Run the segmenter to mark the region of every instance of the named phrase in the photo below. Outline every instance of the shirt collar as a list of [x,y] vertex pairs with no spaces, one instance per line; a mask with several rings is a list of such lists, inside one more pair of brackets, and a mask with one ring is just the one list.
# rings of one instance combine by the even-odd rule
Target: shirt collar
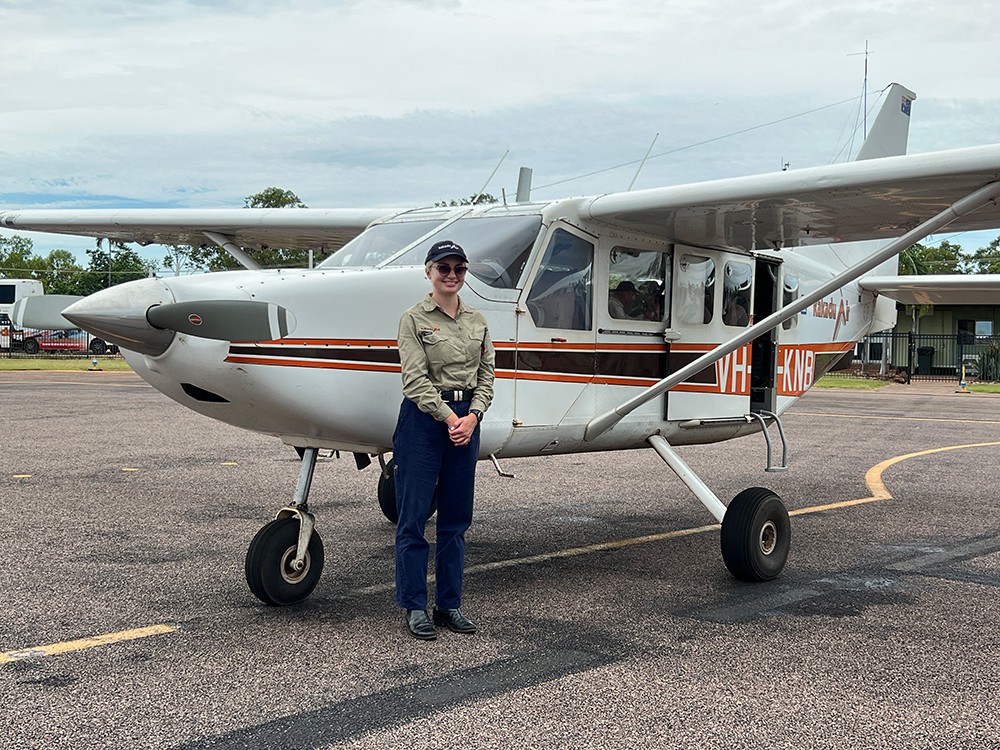
[[[421,303],[422,309],[426,312],[431,312],[436,309],[440,309],[438,305],[434,300],[431,293],[428,293]],[[463,313],[467,311],[467,310],[459,295],[458,300],[458,308],[456,314],[456,318]]]

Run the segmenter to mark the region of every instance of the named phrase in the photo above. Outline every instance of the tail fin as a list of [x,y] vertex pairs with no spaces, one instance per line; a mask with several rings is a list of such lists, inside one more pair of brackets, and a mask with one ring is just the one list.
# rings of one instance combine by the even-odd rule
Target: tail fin
[[911,106],[916,95],[898,83],[892,83],[873,125],[855,160],[862,160],[892,156],[905,155],[907,145]]

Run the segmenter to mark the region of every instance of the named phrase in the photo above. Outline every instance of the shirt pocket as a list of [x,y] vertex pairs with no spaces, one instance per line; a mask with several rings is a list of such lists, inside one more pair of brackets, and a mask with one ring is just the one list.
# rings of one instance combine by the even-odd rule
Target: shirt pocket
[[469,333],[464,343],[465,345],[466,362],[471,367],[478,367],[480,361],[482,356],[483,342],[485,338],[486,330],[484,326],[477,326],[474,330]]
[[451,351],[449,338],[439,332],[434,332],[421,336],[421,341],[427,358],[430,363],[436,365],[442,365],[454,360],[454,353]]

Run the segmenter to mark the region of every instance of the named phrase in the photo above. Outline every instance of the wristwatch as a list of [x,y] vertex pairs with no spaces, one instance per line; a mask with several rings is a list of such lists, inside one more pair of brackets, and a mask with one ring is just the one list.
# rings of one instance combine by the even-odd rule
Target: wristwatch
[[477,423],[481,423],[483,419],[483,411],[476,409],[470,409],[469,413],[475,415],[477,419]]

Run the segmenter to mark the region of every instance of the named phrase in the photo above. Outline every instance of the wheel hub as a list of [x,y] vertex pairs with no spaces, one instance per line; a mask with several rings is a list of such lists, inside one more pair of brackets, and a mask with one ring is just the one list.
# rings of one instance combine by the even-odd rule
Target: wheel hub
[[310,568],[311,558],[307,549],[304,560],[300,570],[295,567],[296,546],[292,545],[283,554],[280,561],[280,567],[282,578],[288,583],[292,585],[299,584],[307,575]]
[[759,537],[760,550],[765,555],[769,555],[773,553],[777,545],[777,528],[773,521],[769,520],[762,526]]

